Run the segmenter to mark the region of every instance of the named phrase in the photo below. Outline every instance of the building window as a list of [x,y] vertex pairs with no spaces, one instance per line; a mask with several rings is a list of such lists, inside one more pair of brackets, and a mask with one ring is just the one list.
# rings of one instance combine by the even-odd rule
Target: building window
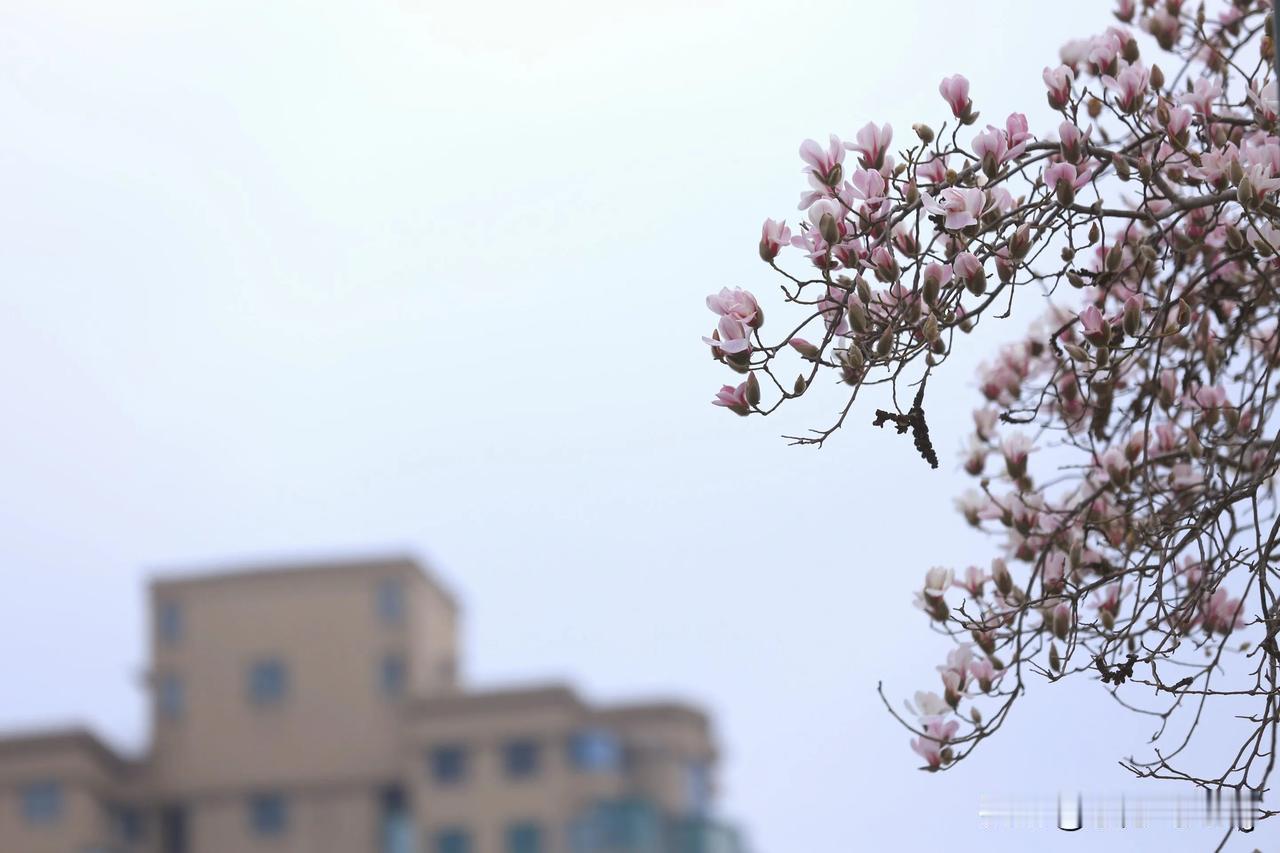
[[403,582],[397,578],[389,578],[380,581],[377,588],[376,603],[378,618],[384,624],[393,626],[402,624],[404,617],[404,591]]
[[430,849],[430,853],[472,853],[472,849],[470,835],[463,829],[454,827],[443,830],[436,834],[434,846]]
[[407,666],[403,655],[398,653],[387,653],[380,662],[380,671],[379,676],[381,689],[384,695],[393,698],[397,698],[403,695],[407,680]]
[[569,751],[571,763],[575,769],[586,772],[608,772],[621,770],[623,762],[623,751],[621,742],[614,733],[606,729],[588,729],[574,733],[569,740]]
[[520,779],[534,776],[538,773],[540,754],[540,746],[536,741],[528,739],[520,739],[506,742],[503,747],[503,762],[506,775],[510,778]]
[[506,833],[506,844],[505,853],[543,853],[543,840],[541,827],[534,823],[528,822],[523,822],[510,825]]
[[256,836],[280,836],[288,830],[288,803],[283,795],[276,793],[270,794],[258,794],[250,797],[248,806],[250,827]]
[[61,818],[63,806],[62,786],[58,783],[51,781],[41,781],[24,785],[20,790],[21,809],[24,820],[30,824],[45,825],[55,823]]
[[109,807],[109,818],[113,828],[112,832],[116,840],[128,845],[140,843],[144,839],[145,831],[144,819],[140,810],[134,806],[113,805]]
[[157,686],[157,702],[159,714],[163,719],[173,721],[179,720],[184,716],[186,705],[185,686],[182,678],[178,675],[170,673],[160,675]]
[[379,794],[380,812],[380,853],[412,853],[416,851],[414,823],[405,790],[401,786],[393,785],[382,789]]
[[183,611],[179,603],[171,600],[159,602],[157,614],[157,631],[160,642],[167,644],[175,644],[181,641],[184,633]]
[[265,659],[256,662],[250,667],[248,688],[251,701],[256,705],[263,706],[277,704],[284,700],[288,692],[289,684],[288,672],[284,663],[277,659]]
[[704,815],[710,810],[712,794],[712,787],[710,766],[705,761],[691,761],[686,764],[684,773],[685,781],[686,802],[688,811],[695,815]]
[[162,807],[159,818],[161,847],[162,853],[188,853],[189,848],[188,839],[188,827],[187,808],[181,804],[171,803]]
[[437,783],[449,785],[458,784],[464,781],[467,775],[467,753],[464,747],[456,745],[435,747],[430,754],[429,761],[431,774]]

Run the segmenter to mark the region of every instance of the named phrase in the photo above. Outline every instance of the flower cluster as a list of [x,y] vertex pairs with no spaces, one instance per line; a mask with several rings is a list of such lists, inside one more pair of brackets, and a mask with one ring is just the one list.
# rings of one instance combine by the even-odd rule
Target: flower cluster
[[[1216,18],[1175,0],[1120,2],[1115,27],[1066,45],[1041,77],[1057,125],[1035,134],[1022,112],[979,127],[978,95],[960,74],[939,83],[947,121],[937,128],[918,122],[904,141],[889,124],[866,123],[850,143],[835,136],[800,146],[805,183],[795,224],[765,220],[759,256],[782,276],[781,299],[793,312],[780,336],[762,337],[763,313],[750,293],[725,290],[707,300],[719,322],[706,341],[714,358],[746,377],[714,401],[739,414],[766,414],[805,393],[827,371],[848,387],[848,402],[833,425],[793,440],[821,445],[844,423],[859,394],[877,385],[911,385],[912,410],[877,414],[876,423],[911,427],[920,450],[926,384],[975,327],[1039,300],[1038,320],[985,364],[961,468],[975,483],[956,502],[967,524],[993,537],[999,553],[986,568],[930,568],[915,598],[931,627],[955,640],[936,689],[919,693],[903,720],[917,735],[910,744],[931,771],[952,766],[1001,726],[1030,677],[1092,676],[1117,694],[1141,683],[1170,732],[1178,710],[1223,695],[1276,696],[1280,674],[1280,526],[1272,483],[1280,452],[1274,415],[1280,375],[1280,128],[1266,2],[1226,2]],[[1257,714],[1251,739],[1213,780],[1256,787],[1265,784],[1267,744],[1280,725],[1273,711]],[[1190,778],[1158,756],[1128,764],[1140,776]],[[1145,57],[1143,43],[1161,53],[1172,74]],[[1222,687],[1222,671],[1244,678],[1243,686]],[[1262,642],[1247,641],[1251,625],[1264,625]],[[1206,715],[1196,712],[1186,727],[1187,737]],[[1256,665],[1226,666],[1229,653]]]

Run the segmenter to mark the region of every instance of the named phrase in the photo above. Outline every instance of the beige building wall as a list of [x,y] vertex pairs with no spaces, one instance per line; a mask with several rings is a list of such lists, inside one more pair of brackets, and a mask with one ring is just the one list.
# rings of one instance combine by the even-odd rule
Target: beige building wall
[[[123,762],[86,732],[0,741],[0,853],[164,853],[159,814],[176,806],[184,812],[188,853],[376,853],[389,788],[400,794],[418,852],[435,853],[434,840],[443,829],[465,829],[471,840],[470,853],[505,853],[508,828],[530,822],[542,828],[543,853],[567,851],[569,824],[597,804],[637,799],[660,806],[665,817],[690,813],[690,772],[716,760],[709,722],[698,710],[675,703],[595,709],[562,684],[476,692],[459,688],[458,608],[452,596],[411,559],[384,559],[168,578],[154,582],[151,593],[153,739],[148,754],[136,763]],[[63,812],[52,826],[33,826],[20,814],[20,787],[44,779],[61,784]],[[575,735],[589,731],[612,732],[626,760],[606,769],[585,770],[574,763],[569,746]],[[263,705],[250,694],[252,666],[268,660],[282,664],[285,677],[279,701]],[[264,836],[251,825],[251,799],[258,795],[280,795],[286,822],[280,834]],[[469,772],[454,785],[435,780],[429,756],[441,746],[463,748]],[[108,806],[133,806],[148,819],[145,843],[123,846]],[[504,749],[512,740],[538,744],[537,771],[527,778],[513,778],[504,767]],[[403,691],[389,695],[382,668],[389,657],[403,662]],[[180,714],[165,711],[164,684],[180,683]]]
[[[456,652],[440,635],[453,618],[451,601],[430,591],[431,584],[413,562],[391,561],[293,571],[252,572],[159,582],[153,586],[154,664],[152,675],[155,740],[152,767],[157,785],[177,796],[231,786],[274,787],[318,782],[390,780],[398,769],[398,724],[405,699],[389,696],[383,691],[381,667],[385,655],[401,655],[407,668],[407,691],[427,692],[453,687],[453,677],[438,665]],[[288,676],[284,699],[269,705],[255,704],[249,693],[251,667],[264,661],[279,661]],[[387,582],[404,585],[404,617],[388,622],[379,611],[379,589]],[[184,709],[178,719],[168,719],[160,706],[162,682],[173,677],[181,679]],[[176,606],[181,614],[181,636],[168,643],[159,634],[161,607]]]
[[[0,741],[0,851],[16,853],[78,853],[96,848],[109,839],[111,830],[106,805],[119,788],[115,781],[125,769],[88,733],[73,732],[68,734],[42,735]],[[60,788],[61,814],[54,823],[33,825],[22,815],[22,792],[27,785],[54,781]]]

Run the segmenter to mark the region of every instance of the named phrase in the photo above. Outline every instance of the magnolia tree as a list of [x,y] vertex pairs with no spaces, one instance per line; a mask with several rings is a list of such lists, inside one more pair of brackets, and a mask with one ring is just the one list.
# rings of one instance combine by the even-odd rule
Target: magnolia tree
[[[926,418],[926,384],[977,326],[1032,307],[1043,313],[1018,342],[1002,347],[984,368],[963,467],[974,483],[955,502],[965,520],[1000,543],[989,566],[929,568],[915,600],[928,624],[955,642],[932,685],[894,714],[917,735],[910,744],[929,771],[952,767],[1000,728],[1030,681],[1078,676],[1100,682],[1120,704],[1155,718],[1152,756],[1123,762],[1138,776],[1263,791],[1276,760],[1280,666],[1280,520],[1273,481],[1280,444],[1274,410],[1280,383],[1280,139],[1268,1],[1236,0],[1208,13],[1177,0],[1125,0],[1105,33],[1067,44],[1042,79],[1058,125],[1034,134],[1020,112],[986,125],[959,74],[940,82],[944,124],[916,124],[905,140],[887,124],[868,123],[851,141],[805,142],[799,147],[806,181],[798,227],[766,219],[759,254],[780,276],[781,308],[770,313],[771,336],[755,296],[728,288],[706,300],[719,322],[707,341],[714,357],[745,380],[722,388],[714,403],[740,415],[769,414],[823,380],[843,382],[847,398],[831,422],[792,441],[821,446],[855,413],[859,394],[881,384],[892,407],[865,413],[872,424],[909,435],[926,463],[938,465]],[[1224,733],[1243,720],[1230,750],[1207,766],[1186,766],[1197,732],[1212,724]]]

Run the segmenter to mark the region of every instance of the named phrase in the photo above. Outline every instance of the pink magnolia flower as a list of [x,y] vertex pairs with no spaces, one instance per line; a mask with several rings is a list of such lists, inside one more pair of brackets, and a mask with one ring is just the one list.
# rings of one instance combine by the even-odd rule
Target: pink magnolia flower
[[1054,592],[1062,588],[1062,584],[1066,583],[1066,555],[1060,551],[1052,551],[1044,555],[1044,573],[1041,577],[1045,588]]
[[1170,482],[1174,489],[1181,490],[1195,487],[1203,482],[1203,475],[1189,463],[1181,462],[1174,465],[1170,477]]
[[1219,588],[1208,598],[1203,607],[1203,625],[1206,631],[1220,633],[1225,635],[1239,627],[1239,619],[1240,600],[1229,596],[1226,590]]
[[973,417],[977,436],[984,441],[990,441],[996,435],[996,426],[999,414],[995,409],[986,408],[973,411]]
[[922,278],[927,285],[932,285],[939,288],[947,283],[952,279],[953,273],[951,266],[937,263],[930,263],[924,270],[922,274]]
[[909,712],[914,715],[924,717],[941,716],[947,714],[949,709],[942,697],[931,691],[916,691],[914,695],[914,705],[909,699],[905,703]]
[[1017,479],[1025,475],[1028,457],[1032,444],[1031,439],[1022,433],[1012,433],[1001,442],[1001,452],[1005,459],[1007,471],[1012,478]]
[[1226,390],[1220,385],[1211,387],[1203,385],[1194,392],[1193,399],[1196,405],[1202,410],[1208,412],[1225,406],[1227,401]]
[[981,597],[984,585],[987,579],[986,574],[979,568],[975,566],[969,566],[966,570],[963,581],[956,581],[955,586],[966,591],[975,598]]
[[1021,113],[1012,113],[1007,117],[1005,130],[1009,146],[1008,159],[1019,156],[1025,150],[1027,143],[1034,140],[1034,136],[1030,133],[1027,117]]
[[998,170],[999,166],[1006,160],[1009,154],[1009,150],[1005,134],[1000,130],[992,126],[988,126],[987,130],[980,132],[973,140],[974,151],[981,163],[984,171],[989,176],[994,176]]
[[1192,111],[1186,107],[1178,107],[1169,110],[1169,119],[1165,126],[1167,132],[1171,138],[1185,140],[1193,115]]
[[1063,109],[1069,102],[1072,88],[1074,81],[1074,73],[1071,68],[1064,64],[1054,69],[1044,68],[1042,76],[1048,90],[1047,95],[1050,106],[1055,109]]
[[916,172],[916,177],[918,181],[937,184],[945,182],[947,173],[947,155],[934,155],[918,166]]
[[966,642],[958,645],[949,652],[946,664],[937,667],[938,671],[944,675],[948,673],[955,673],[962,682],[967,675],[969,665],[973,658],[972,649]]
[[849,184],[852,188],[853,196],[866,201],[869,207],[879,208],[887,204],[888,185],[883,176],[877,171],[870,169],[859,169],[852,177]]
[[1250,185],[1255,192],[1264,195],[1274,192],[1280,188],[1280,178],[1272,177],[1272,169],[1268,164],[1251,165],[1244,169],[1244,177],[1248,179]]
[[1070,163],[1061,162],[1046,166],[1042,174],[1042,180],[1046,188],[1056,193],[1060,202],[1065,205],[1073,203],[1078,173],[1076,167]]
[[968,489],[959,497],[954,500],[956,507],[961,513],[969,524],[976,527],[980,525],[981,517],[980,513],[986,508],[987,498],[975,489]]
[[969,81],[962,75],[957,74],[950,77],[944,78],[939,85],[939,92],[950,106],[954,116],[963,121],[971,115],[972,103],[968,96],[969,92]]
[[955,275],[969,286],[980,278],[985,278],[982,262],[971,252],[965,251],[956,255],[951,264]]
[[760,325],[761,313],[755,297],[748,291],[736,287],[732,289],[723,288],[716,294],[711,295],[706,298],[707,307],[718,315],[731,317],[743,324],[754,328]]
[[1121,449],[1116,447],[1111,447],[1102,453],[1097,462],[1099,468],[1101,468],[1111,482],[1121,484],[1126,483],[1130,466],[1129,460]]
[[1178,99],[1180,104],[1189,105],[1199,114],[1207,118],[1213,118],[1213,103],[1223,96],[1222,86],[1205,78],[1199,78],[1194,82],[1192,91],[1179,93]]
[[985,193],[979,188],[962,189],[954,187],[945,188],[936,198],[924,193],[921,194],[921,203],[925,210],[934,215],[941,215],[945,217],[944,228],[951,230],[958,230],[976,224],[985,204]]
[[954,574],[951,569],[943,567],[933,567],[926,573],[924,593],[927,597],[935,599],[942,598],[948,588],[952,586]]
[[885,165],[885,157],[892,139],[892,126],[886,122],[881,128],[870,122],[856,133],[856,143],[845,143],[846,147],[859,153],[861,165],[869,169],[879,169]]
[[1280,116],[1277,111],[1277,82],[1273,79],[1260,90],[1256,88],[1256,84],[1251,84],[1248,93],[1248,99],[1256,115],[1262,122],[1267,123],[1275,122]]
[[776,258],[782,247],[789,244],[792,236],[790,230],[784,222],[777,222],[771,219],[766,219],[763,225],[759,249],[760,256],[764,261],[769,262]]
[[985,693],[990,691],[1003,673],[1003,670],[997,670],[990,660],[985,658],[980,658],[972,661],[969,665],[969,674],[971,679],[977,682],[980,690]]
[[735,387],[727,385],[722,387],[713,401],[713,405],[724,407],[742,416],[749,414],[751,407],[747,400],[747,386],[745,382]]
[[812,173],[819,181],[830,186],[836,184],[840,179],[840,173],[837,168],[841,166],[845,155],[844,146],[836,135],[830,135],[828,148],[824,151],[819,143],[811,139],[805,139],[800,148],[800,157],[807,165],[803,171]]
[[1111,332],[1109,324],[1105,320],[1101,312],[1096,305],[1090,304],[1078,314],[1085,337],[1097,345],[1105,345],[1110,339]]
[[929,770],[934,771],[942,766],[942,750],[959,729],[959,723],[954,720],[947,721],[938,716],[923,718],[921,724],[924,734],[910,742],[912,749],[924,759]]
[[1062,154],[1065,159],[1073,163],[1079,162],[1084,152],[1084,147],[1087,143],[1092,133],[1092,126],[1082,133],[1076,125],[1069,121],[1064,121],[1059,126],[1059,134]]
[[748,329],[741,321],[727,314],[722,316],[712,337],[703,337],[703,342],[724,354],[738,354],[748,352],[750,348]]
[[1102,79],[1105,87],[1116,95],[1117,104],[1122,111],[1130,113],[1136,112],[1144,104],[1149,83],[1149,71],[1140,63],[1133,63],[1120,70],[1116,76],[1104,75]]

